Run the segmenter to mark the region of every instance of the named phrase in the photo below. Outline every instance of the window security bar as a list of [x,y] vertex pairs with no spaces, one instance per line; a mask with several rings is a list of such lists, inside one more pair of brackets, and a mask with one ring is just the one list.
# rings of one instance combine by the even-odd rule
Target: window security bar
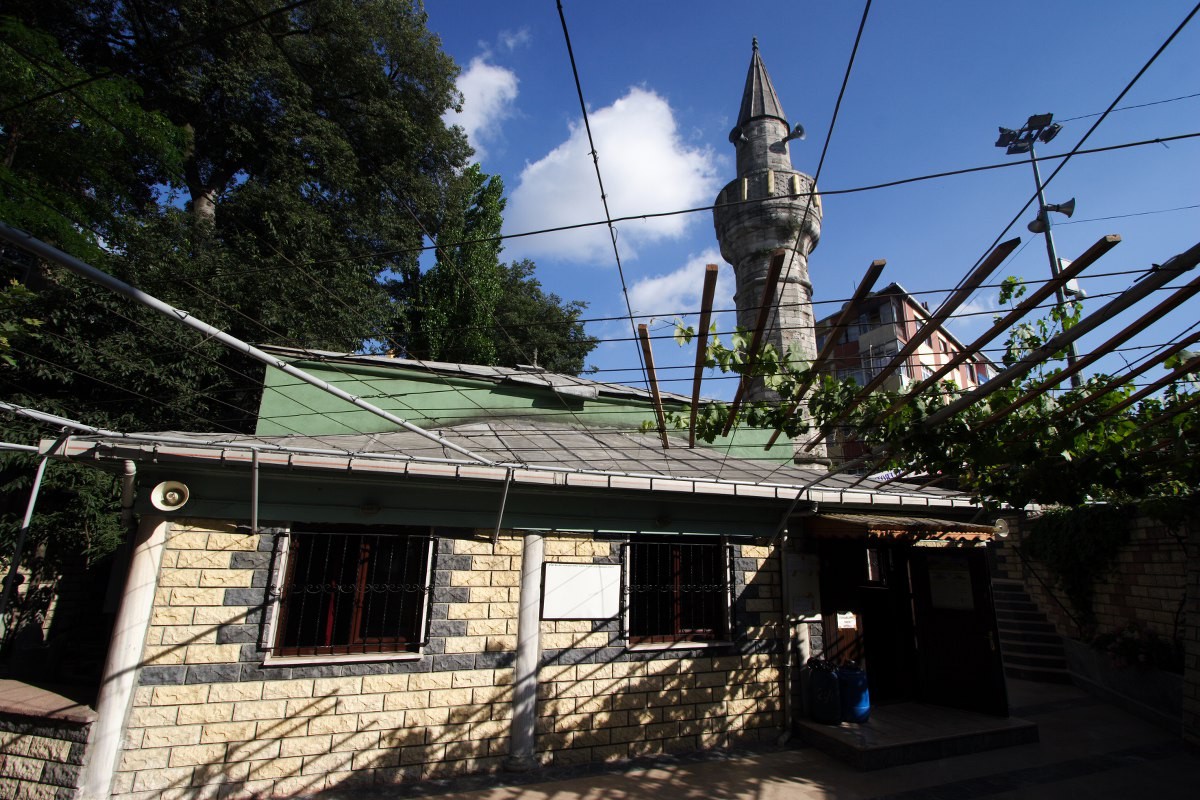
[[427,534],[399,531],[378,532],[379,528],[351,527],[314,528],[298,526],[291,532],[284,579],[279,594],[279,620],[271,650],[277,656],[312,656],[407,652],[416,652],[428,642],[428,606],[430,598],[434,539]]

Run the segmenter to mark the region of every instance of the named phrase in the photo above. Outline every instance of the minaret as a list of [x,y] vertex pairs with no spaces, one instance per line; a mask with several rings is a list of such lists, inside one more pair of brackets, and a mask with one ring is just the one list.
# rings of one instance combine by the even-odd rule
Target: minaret
[[[722,257],[734,267],[738,325],[750,331],[756,324],[772,251],[783,248],[789,252],[780,277],[773,309],[764,332],[764,341],[784,352],[794,342],[809,362],[816,356],[812,290],[808,269],[808,255],[819,241],[822,212],[821,203],[812,178],[793,169],[789,153],[789,142],[803,134],[793,133],[762,61],[755,38],[738,120],[729,137],[736,149],[737,177],[718,194],[714,210],[714,221]],[[796,463],[827,464],[824,444],[808,452],[797,452]],[[757,380],[748,389],[746,400],[778,399]]]

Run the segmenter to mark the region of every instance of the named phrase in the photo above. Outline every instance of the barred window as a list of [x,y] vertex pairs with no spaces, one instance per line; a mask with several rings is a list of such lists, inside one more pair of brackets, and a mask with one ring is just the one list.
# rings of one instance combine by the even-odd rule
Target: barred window
[[415,652],[424,642],[427,603],[430,585],[432,541],[427,529],[372,526],[296,526],[290,536],[279,608],[279,616],[274,651],[277,656],[299,656]]
[[664,643],[684,641],[714,641],[728,639],[730,627],[730,546],[715,542],[681,541],[634,541],[626,545],[626,582],[625,593],[629,642],[634,643]]

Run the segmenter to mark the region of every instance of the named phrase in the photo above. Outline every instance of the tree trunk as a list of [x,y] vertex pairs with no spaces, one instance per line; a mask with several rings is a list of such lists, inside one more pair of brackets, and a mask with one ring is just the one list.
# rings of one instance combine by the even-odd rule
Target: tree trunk
[[215,221],[217,188],[209,187],[192,188],[191,214],[198,220],[211,222]]

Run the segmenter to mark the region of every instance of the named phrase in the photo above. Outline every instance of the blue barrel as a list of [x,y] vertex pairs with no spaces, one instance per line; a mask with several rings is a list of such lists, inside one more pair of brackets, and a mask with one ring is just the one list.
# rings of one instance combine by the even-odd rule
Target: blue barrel
[[870,711],[870,703],[867,676],[854,662],[850,662],[837,670],[840,699],[840,711],[842,720],[847,722],[864,723],[869,719]]
[[809,678],[809,712],[812,720],[819,723],[834,725],[841,723],[840,692],[839,688],[838,671],[828,662],[822,661],[813,665]]

